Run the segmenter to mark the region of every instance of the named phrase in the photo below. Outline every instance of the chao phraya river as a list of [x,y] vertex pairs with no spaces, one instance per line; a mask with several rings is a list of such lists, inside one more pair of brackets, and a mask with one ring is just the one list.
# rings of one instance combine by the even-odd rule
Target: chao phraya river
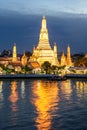
[[83,79],[75,79],[63,81],[58,81],[38,80],[32,80],[28,79],[26,80],[0,80],[0,130],[87,130],[87,80]]

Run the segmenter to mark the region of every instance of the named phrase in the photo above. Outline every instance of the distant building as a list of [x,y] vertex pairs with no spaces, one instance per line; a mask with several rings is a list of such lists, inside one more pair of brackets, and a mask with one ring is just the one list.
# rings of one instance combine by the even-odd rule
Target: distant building
[[84,57],[87,58],[87,52]]
[[69,73],[82,74],[87,74],[87,67],[71,67],[67,70],[71,71]]

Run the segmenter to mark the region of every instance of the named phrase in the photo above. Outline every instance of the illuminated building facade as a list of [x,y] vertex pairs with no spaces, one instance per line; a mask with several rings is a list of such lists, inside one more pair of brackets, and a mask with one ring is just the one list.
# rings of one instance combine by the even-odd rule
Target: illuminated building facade
[[37,47],[34,47],[33,49],[33,53],[31,57],[30,58],[30,62],[34,61],[35,63],[35,61],[39,63],[41,65],[46,61],[50,62],[52,66],[53,65],[57,65],[55,66],[61,65],[61,66],[65,65],[68,66],[72,66],[71,56],[70,51],[70,47],[68,44],[67,51],[67,56],[63,55],[65,54],[63,53],[60,60],[60,63],[59,63],[57,55],[58,55],[56,43],[54,44],[54,48],[52,49],[49,42],[49,38],[47,26],[46,22],[46,18],[44,16],[42,19],[42,23],[39,37],[39,41]]
[[37,61],[40,65],[44,63],[46,61],[50,62],[52,65],[58,65],[59,64],[57,56],[57,47],[55,43],[54,45],[54,49],[51,48],[49,41],[48,31],[46,22],[46,18],[44,16],[42,19],[42,23],[39,37],[39,41],[37,47],[34,47],[33,49],[33,53],[31,57],[30,58],[31,63],[33,61]]

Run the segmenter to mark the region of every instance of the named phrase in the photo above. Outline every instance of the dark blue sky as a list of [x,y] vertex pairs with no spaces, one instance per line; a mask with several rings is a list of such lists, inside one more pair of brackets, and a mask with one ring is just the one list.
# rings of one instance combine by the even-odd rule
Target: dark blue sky
[[43,15],[45,15],[47,20],[47,25],[49,33],[50,42],[53,47],[53,42],[56,42],[58,46],[58,50],[59,52],[64,51],[66,52],[66,48],[68,44],[70,44],[72,53],[85,52],[87,52],[87,11],[86,7],[87,3],[86,0],[72,0],[74,1],[66,0],[60,0],[62,1],[56,0],[37,0],[39,1],[35,3],[34,4],[35,0],[29,1],[31,0],[20,0],[22,1],[14,0],[7,0],[9,1],[4,0],[0,0],[0,52],[4,49],[11,49],[15,41],[16,43],[18,52],[24,52],[25,50],[30,51],[32,51],[33,45],[37,45],[41,24],[41,20]]

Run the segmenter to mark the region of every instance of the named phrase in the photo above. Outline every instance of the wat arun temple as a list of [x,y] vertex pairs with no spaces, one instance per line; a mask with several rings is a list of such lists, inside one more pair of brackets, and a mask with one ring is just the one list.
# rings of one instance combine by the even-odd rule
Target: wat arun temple
[[68,66],[72,66],[71,56],[70,51],[70,47],[68,44],[67,51],[67,56],[63,55],[65,54],[63,52],[59,63],[58,58],[57,46],[55,42],[54,45],[53,50],[52,48],[49,41],[49,36],[48,32],[46,19],[45,16],[43,16],[42,21],[41,27],[40,31],[39,40],[37,47],[34,47],[33,49],[33,53],[31,57],[30,58],[30,62],[37,62],[41,65],[40,66],[46,61],[47,61],[53,65],[59,66],[59,65],[63,66],[64,65]]
[[48,62],[53,66],[67,66],[69,67],[73,65],[72,63],[70,51],[70,47],[68,44],[67,49],[67,53],[65,56],[64,51],[62,54],[60,58],[58,58],[57,46],[55,42],[54,45],[54,47],[52,48],[49,41],[49,36],[48,32],[46,19],[45,16],[43,16],[41,26],[39,37],[39,39],[38,43],[36,47],[33,47],[33,52],[31,57],[30,55],[30,58],[25,55],[25,52],[24,55],[22,57],[18,57],[17,52],[17,48],[15,43],[13,47],[13,52],[12,57],[0,57],[0,65],[8,66],[9,64],[14,66],[15,67],[19,69],[20,67],[28,65],[33,67],[34,68],[41,68],[41,65],[45,62],[47,61]]

